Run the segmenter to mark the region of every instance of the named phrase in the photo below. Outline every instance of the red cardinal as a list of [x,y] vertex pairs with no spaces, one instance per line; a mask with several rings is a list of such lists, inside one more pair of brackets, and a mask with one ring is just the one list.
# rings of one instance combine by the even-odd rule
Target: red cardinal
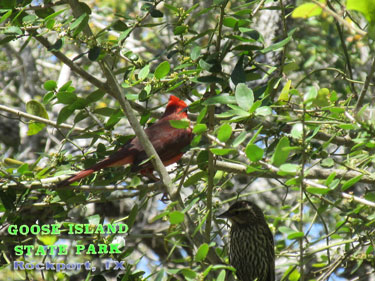
[[[192,131],[190,128],[184,129],[178,129],[171,126],[169,120],[175,120],[188,119],[188,115],[184,109],[187,107],[186,103],[175,96],[171,95],[165,111],[162,117],[155,123],[144,130],[165,166],[172,164],[180,160],[183,154],[182,150],[189,145],[192,139]],[[151,161],[141,165],[139,164],[148,158],[137,137],[136,137],[116,152],[93,166],[78,173],[59,183],[58,186],[66,186],[87,176],[103,168],[120,166],[128,164],[132,164],[131,171],[136,172],[140,171],[145,175],[152,175],[153,167]]]

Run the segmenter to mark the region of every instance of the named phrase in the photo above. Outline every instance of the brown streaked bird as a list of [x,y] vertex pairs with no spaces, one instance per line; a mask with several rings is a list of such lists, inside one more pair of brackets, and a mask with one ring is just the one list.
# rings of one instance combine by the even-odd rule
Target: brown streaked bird
[[275,281],[275,265],[274,242],[272,233],[267,224],[262,211],[256,204],[248,201],[237,201],[225,212],[217,217],[222,218],[227,218],[231,221],[230,240],[230,263],[236,270],[237,277],[242,281]]
[[[156,123],[145,129],[145,132],[155,149],[164,165],[167,166],[180,160],[184,153],[183,149],[189,145],[192,139],[192,131],[189,127],[185,129],[179,129],[175,128],[170,125],[170,120],[174,120],[189,119],[186,112],[187,104],[175,96],[171,95],[163,115]],[[135,137],[116,152],[91,167],[79,172],[57,184],[60,187],[68,185],[90,175],[96,171],[109,167],[113,167],[131,164],[131,172],[140,172],[144,175],[152,178],[153,167],[151,162],[149,161],[141,165],[141,163],[148,159],[147,155],[140,143],[139,139]]]

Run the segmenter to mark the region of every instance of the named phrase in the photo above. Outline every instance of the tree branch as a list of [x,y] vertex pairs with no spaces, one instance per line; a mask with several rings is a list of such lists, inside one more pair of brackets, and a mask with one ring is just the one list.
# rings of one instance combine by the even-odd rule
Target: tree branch
[[0,111],[5,111],[18,116],[19,117],[25,118],[31,120],[45,124],[50,125],[56,128],[61,128],[70,129],[75,131],[86,132],[91,132],[85,128],[78,127],[68,124],[65,123],[57,124],[57,122],[47,119],[37,116],[20,111],[3,105],[0,105]]

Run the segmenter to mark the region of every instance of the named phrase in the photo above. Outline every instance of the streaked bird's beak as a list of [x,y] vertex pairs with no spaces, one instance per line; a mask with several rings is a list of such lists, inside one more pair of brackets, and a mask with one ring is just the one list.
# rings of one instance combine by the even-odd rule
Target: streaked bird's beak
[[230,215],[229,211],[227,211],[221,214],[216,216],[218,218],[230,218],[231,217],[231,213]]

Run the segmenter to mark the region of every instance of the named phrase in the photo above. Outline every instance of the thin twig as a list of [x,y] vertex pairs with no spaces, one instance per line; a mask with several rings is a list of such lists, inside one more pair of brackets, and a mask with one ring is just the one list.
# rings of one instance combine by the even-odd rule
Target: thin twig
[[355,106],[355,112],[358,112],[363,103],[365,95],[366,95],[371,80],[375,71],[375,59],[374,57],[373,62],[367,74],[367,76],[365,80],[365,82],[362,89],[357,102]]
[[[350,79],[353,80],[353,72],[352,68],[349,54],[347,49],[345,40],[344,35],[342,31],[342,29],[338,21],[336,20],[335,22],[337,31],[338,31],[339,36],[343,51],[345,58],[346,63],[349,74]],[[357,97],[357,93],[355,87],[354,88],[354,83],[350,82],[350,87],[355,96]],[[333,6],[331,5],[330,1],[327,1],[327,4],[330,9],[335,13],[336,13]]]
[[357,33],[362,36],[366,36],[368,34],[362,30],[358,29],[358,28],[353,26],[339,15],[330,9],[323,3],[320,2],[316,0],[310,0],[314,3],[321,8],[326,12],[332,16],[338,21],[349,29],[356,33]]
[[[306,107],[304,102],[303,104],[303,112],[301,117],[302,129],[302,147],[301,168],[299,177],[300,181],[300,185],[299,206],[299,231],[303,233],[304,231],[304,195],[306,186],[304,181],[305,179],[305,167],[307,159],[306,150],[307,145],[306,140],[306,123],[305,125],[306,111],[305,113]],[[299,269],[301,276],[301,281],[305,281],[304,272],[304,240],[302,237],[299,241]]]
[[84,128],[78,127],[68,124],[65,123],[57,124],[57,122],[50,120],[37,116],[20,111],[3,105],[0,105],[0,111],[5,111],[16,115],[20,117],[39,122],[45,124],[50,125],[57,128],[62,128],[83,132],[92,132]]

